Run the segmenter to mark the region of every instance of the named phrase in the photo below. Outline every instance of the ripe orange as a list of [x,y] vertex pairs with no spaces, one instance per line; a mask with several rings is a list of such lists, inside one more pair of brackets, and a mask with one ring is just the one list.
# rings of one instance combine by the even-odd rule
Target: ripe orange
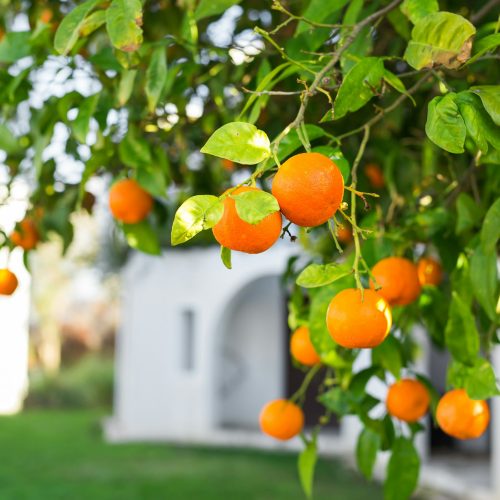
[[224,169],[230,172],[232,172],[235,168],[235,164],[233,161],[226,159],[222,159],[222,165]]
[[47,8],[45,8],[41,13],[40,18],[41,22],[42,22],[46,24],[50,23],[53,17],[53,13],[51,9]]
[[[409,260],[401,257],[390,257],[381,260],[372,268],[372,273],[376,281],[377,285],[381,287],[377,292],[391,305],[407,305],[414,301],[420,295],[421,287],[418,277],[417,267]],[[370,282],[371,287],[374,288],[374,283]]]
[[282,164],[274,178],[271,191],[278,201],[282,212],[289,221],[303,227],[311,227],[320,225],[327,221],[338,209],[342,201],[344,190],[344,182],[340,171],[334,162],[327,157],[319,153],[302,153],[291,157],[286,162]]
[[351,227],[346,225],[342,225],[337,228],[337,238],[339,242],[344,244],[346,245],[350,243],[353,239],[352,229]]
[[390,386],[386,401],[387,410],[389,414],[403,421],[411,423],[417,421],[427,413],[430,403],[430,397],[425,385],[417,380],[409,379],[403,379]]
[[129,179],[124,179],[117,182],[111,187],[109,195],[109,204],[111,212],[116,219],[128,224],[135,224],[145,219],[152,209],[153,203],[153,199],[150,194],[141,187],[135,180]]
[[290,339],[290,351],[292,356],[300,363],[307,366],[313,366],[321,361],[310,339],[310,333],[308,327],[302,326],[294,331]]
[[421,285],[434,285],[436,286],[440,284],[443,278],[443,273],[441,265],[438,261],[430,257],[423,257],[418,261],[417,266],[418,277]]
[[259,418],[260,427],[262,431],[270,436],[280,440],[288,440],[300,433],[304,425],[304,415],[302,409],[293,403],[285,399],[277,399],[266,404],[261,411]]
[[485,431],[489,423],[490,417],[490,412],[487,403],[482,400],[471,400],[464,389],[456,389],[448,392],[440,399],[437,408],[436,417],[439,427],[447,434],[458,439],[474,439],[480,437]]
[[11,233],[10,238],[13,244],[22,248],[25,250],[30,250],[36,247],[39,240],[39,233],[37,229],[36,225],[33,219],[27,217],[20,222],[19,221],[18,227]]
[[371,348],[381,344],[388,334],[392,324],[392,317],[390,309],[386,301],[377,292],[368,289],[364,291],[363,300],[359,289],[344,289],[332,298],[328,308],[326,321],[328,329],[333,340],[343,347],[350,348]]
[[18,287],[18,280],[15,274],[8,269],[0,269],[0,295],[12,295]]
[[383,188],[385,185],[385,181],[383,172],[379,165],[374,163],[367,163],[364,169],[364,172],[370,183],[374,188],[379,189]]
[[[228,195],[224,200],[224,212],[222,217],[218,223],[213,227],[213,233],[216,240],[223,246],[229,249],[254,254],[260,253],[270,248],[277,240],[281,233],[282,220],[279,212],[272,213],[256,224],[251,224],[241,219],[237,214],[235,200]],[[243,186],[232,191],[230,195],[234,195],[249,191],[257,191],[258,188]]]

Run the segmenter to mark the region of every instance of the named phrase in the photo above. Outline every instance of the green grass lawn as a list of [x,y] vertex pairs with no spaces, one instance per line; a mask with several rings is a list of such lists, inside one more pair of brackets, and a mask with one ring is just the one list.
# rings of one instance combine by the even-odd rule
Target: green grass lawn
[[[303,498],[296,474],[296,457],[292,454],[282,454],[243,450],[182,447],[158,444],[140,444],[110,445],[103,441],[99,423],[102,414],[95,412],[32,411],[13,417],[0,417],[0,500],[70,500],[135,499],[202,500],[287,500]],[[335,460],[323,459],[318,462],[314,499],[358,500],[383,498],[378,485],[368,483]]]

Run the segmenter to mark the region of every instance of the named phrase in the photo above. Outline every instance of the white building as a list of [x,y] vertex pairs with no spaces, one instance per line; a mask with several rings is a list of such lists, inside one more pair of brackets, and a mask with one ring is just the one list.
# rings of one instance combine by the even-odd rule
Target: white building
[[[171,250],[158,258],[135,254],[123,272],[123,305],[122,326],[117,341],[117,359],[114,415],[106,422],[106,434],[110,441],[150,440],[177,442],[298,449],[302,445],[298,438],[286,443],[277,442],[261,434],[258,428],[258,415],[264,402],[287,394],[288,333],[286,323],[286,298],[279,281],[288,259],[298,248],[281,242],[265,254],[256,256],[233,253],[233,270],[226,270],[220,262],[218,247]],[[472,499],[500,498],[500,401],[496,399],[489,439],[440,455],[429,444],[429,432],[420,439],[419,446],[425,462],[422,472],[422,484]],[[320,443],[320,451],[352,458],[360,426],[355,417],[343,418],[340,426],[325,433]],[[419,369],[432,375],[430,349],[421,361]],[[364,351],[359,366],[370,362],[369,351]],[[382,475],[386,457],[382,456],[377,469]],[[381,388],[374,384],[367,389],[380,395]],[[500,369],[500,352],[496,351],[496,367]],[[439,361],[432,366],[439,369],[443,364]]]

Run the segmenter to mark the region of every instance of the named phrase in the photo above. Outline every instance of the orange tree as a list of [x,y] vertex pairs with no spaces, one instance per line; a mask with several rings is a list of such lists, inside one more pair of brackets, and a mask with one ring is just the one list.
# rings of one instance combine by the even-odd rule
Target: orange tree
[[[389,451],[384,495],[389,499],[407,498],[418,484],[419,458],[412,442],[429,407],[436,424],[453,437],[472,438],[482,434],[490,421],[486,400],[498,394],[496,377],[488,357],[498,338],[497,246],[500,235],[500,86],[498,1],[434,0],[145,0],[91,0],[76,2],[2,0],[0,8],[0,148],[3,152],[1,203],[9,202],[14,184],[22,179],[31,186],[29,210],[11,234],[1,231],[0,244],[10,250],[19,245],[27,255],[52,233],[61,235],[66,250],[73,236],[70,214],[82,207],[92,209],[93,195],[86,190],[87,180],[99,175],[110,182],[110,206],[118,229],[133,248],[156,255],[168,245],[213,243],[220,242],[222,263],[231,268],[231,250],[263,253],[281,237],[299,242],[311,261],[304,267],[292,258],[286,277],[290,293],[289,320],[292,335],[291,354],[304,368],[304,383],[291,400],[272,401],[261,411],[262,430],[279,439],[287,439],[302,432],[304,397],[316,397],[326,410],[312,430],[302,435],[305,447],[299,458],[299,474],[306,494],[311,496],[317,435],[332,416],[357,415],[363,425],[356,451],[360,471],[370,478],[378,452]],[[441,400],[429,381],[414,368],[419,346],[413,334],[416,325],[422,323],[434,345],[449,351],[448,392]],[[367,393],[364,387],[374,377],[390,386],[386,403]],[[13,294],[18,280],[4,269],[0,273],[0,293]],[[359,372],[352,369],[361,349],[371,349],[371,366]],[[307,392],[311,380],[322,377],[319,395]],[[382,405],[386,407],[383,417],[371,410]]]

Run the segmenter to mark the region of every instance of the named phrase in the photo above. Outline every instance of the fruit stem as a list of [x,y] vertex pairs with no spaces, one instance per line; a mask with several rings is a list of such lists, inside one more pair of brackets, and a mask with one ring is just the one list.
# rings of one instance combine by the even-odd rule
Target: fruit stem
[[294,393],[290,399],[291,402],[295,402],[299,401],[303,399],[308,388],[314,377],[320,369],[322,365],[319,363],[312,367],[307,373],[301,385],[298,390]]
[[360,260],[362,259],[360,240],[359,235],[362,233],[357,225],[356,216],[356,196],[357,174],[357,170],[366,148],[370,134],[370,127],[365,125],[363,138],[360,147],[353,164],[351,172],[351,176],[352,180],[351,185],[351,214],[350,219],[352,226],[355,249],[355,253],[353,265],[353,269],[357,288],[361,291],[361,298],[364,299],[364,288],[361,282],[359,267]]

